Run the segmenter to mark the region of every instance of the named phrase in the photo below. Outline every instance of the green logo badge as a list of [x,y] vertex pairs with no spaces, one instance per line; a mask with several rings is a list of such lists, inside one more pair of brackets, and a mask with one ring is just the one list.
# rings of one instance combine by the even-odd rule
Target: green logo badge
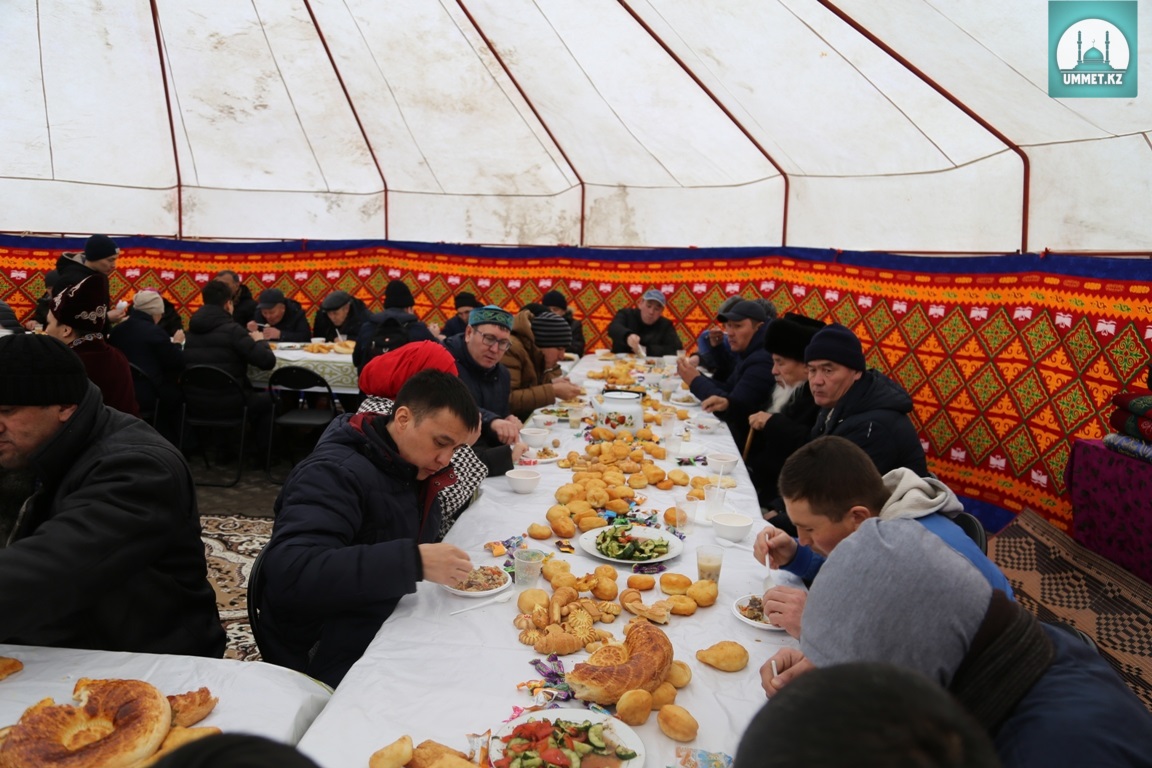
[[1049,96],[1056,98],[1134,98],[1137,94],[1137,0],[1051,0],[1048,4],[1049,34]]

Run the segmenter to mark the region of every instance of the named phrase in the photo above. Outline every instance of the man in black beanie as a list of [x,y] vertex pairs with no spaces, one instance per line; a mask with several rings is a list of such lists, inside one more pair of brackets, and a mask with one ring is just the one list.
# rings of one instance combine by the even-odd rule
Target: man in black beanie
[[408,286],[402,280],[392,280],[385,288],[384,311],[372,315],[363,322],[356,340],[356,347],[353,353],[353,361],[359,371],[374,357],[411,341],[440,341],[429,328],[414,315],[415,300]]
[[440,333],[445,338],[464,333],[467,327],[471,311],[482,306],[471,292],[463,291],[455,295],[454,302],[456,314],[445,323]]
[[51,286],[53,298],[66,289],[90,277],[96,277],[95,282],[101,285],[103,302],[110,310],[108,317],[109,322],[117,322],[126,312],[115,307],[110,300],[109,287],[109,277],[115,269],[120,251],[115,242],[106,235],[99,234],[88,237],[83,253],[65,252],[58,259],[56,265],[57,279]]
[[569,308],[564,296],[559,290],[551,290],[544,294],[540,302],[546,309],[561,317],[569,324],[571,331],[571,341],[565,350],[578,356],[583,356],[585,351],[585,341],[582,322],[574,318],[573,312]]
[[579,396],[581,390],[563,375],[558,365],[571,338],[570,328],[564,318],[547,311],[535,316],[527,307],[515,316],[512,329],[511,344],[500,362],[508,369],[510,376],[510,410],[518,419],[526,420],[536,408],[553,405],[557,399],[568,400]]
[[878,371],[868,369],[859,338],[844,325],[833,323],[818,331],[805,348],[809,387],[816,405],[821,408],[809,437],[810,441],[825,434],[841,436],[858,445],[870,456],[882,475],[899,467],[908,467],[922,477],[929,476],[925,454],[909,415],[912,409],[912,398],[899,384]]
[[99,389],[90,383],[80,358],[60,341],[42,334],[0,337],[0,487],[0,525],[7,529],[0,555],[0,643],[151,653],[222,657],[225,643],[213,589],[209,584],[193,481],[182,455],[147,423],[103,405]]

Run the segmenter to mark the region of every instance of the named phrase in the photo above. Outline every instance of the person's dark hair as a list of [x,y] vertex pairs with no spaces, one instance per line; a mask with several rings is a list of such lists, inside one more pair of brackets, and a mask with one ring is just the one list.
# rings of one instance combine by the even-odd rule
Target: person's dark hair
[[156,762],[154,768],[264,768],[271,765],[280,768],[317,768],[316,763],[293,747],[257,735],[225,733],[209,736],[187,743]]
[[812,670],[795,679],[757,713],[741,739],[732,768],[810,768],[814,766],[849,766],[865,768],[995,768],[1001,764],[990,737],[955,698],[928,678],[906,669],[882,663],[858,662]]
[[872,460],[860,447],[848,440],[837,436],[823,436],[804,445],[792,453],[783,465],[778,478],[778,491],[783,500],[805,500],[812,512],[839,522],[853,506],[864,506],[875,515],[879,514],[889,495],[884,486],[882,477]]
[[394,402],[394,411],[405,405],[412,413],[417,423],[436,412],[446,409],[462,421],[464,425],[470,429],[479,423],[480,416],[478,407],[473,396],[466,386],[457,376],[438,370],[424,370],[414,375],[401,387]]
[[220,270],[214,279],[218,281],[221,276],[226,276],[234,282],[239,283],[240,281],[239,275],[235,271],[229,270]]
[[228,284],[218,280],[214,280],[207,283],[202,290],[202,298],[205,305],[223,306],[233,298],[232,289]]

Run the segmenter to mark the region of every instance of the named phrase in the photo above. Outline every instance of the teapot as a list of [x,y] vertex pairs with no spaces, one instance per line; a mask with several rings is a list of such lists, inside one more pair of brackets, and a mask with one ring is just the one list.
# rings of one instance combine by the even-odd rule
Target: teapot
[[642,396],[636,392],[624,391],[605,391],[600,398],[593,398],[593,406],[598,424],[614,430],[622,428],[635,429],[642,427],[644,423],[643,414]]

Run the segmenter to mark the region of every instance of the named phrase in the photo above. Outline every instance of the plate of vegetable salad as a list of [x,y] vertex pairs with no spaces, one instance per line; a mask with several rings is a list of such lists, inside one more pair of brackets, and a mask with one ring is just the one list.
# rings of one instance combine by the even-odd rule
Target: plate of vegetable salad
[[612,716],[580,708],[562,708],[535,711],[509,721],[490,738],[489,759],[493,768],[642,768],[644,761],[644,746],[636,732]]
[[683,544],[680,539],[666,531],[625,522],[618,525],[611,525],[590,530],[581,535],[579,542],[584,551],[594,556],[611,562],[631,564],[648,562],[657,563],[672,559],[683,552]]

